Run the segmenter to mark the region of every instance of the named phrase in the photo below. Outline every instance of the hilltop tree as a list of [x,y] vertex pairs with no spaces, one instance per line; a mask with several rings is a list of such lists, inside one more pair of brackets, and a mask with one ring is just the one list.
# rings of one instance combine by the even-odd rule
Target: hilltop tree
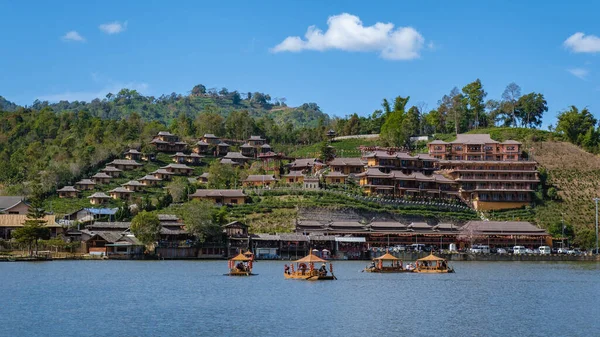
[[[50,238],[50,230],[46,227],[45,212],[42,205],[40,194],[39,194],[33,196],[30,200],[29,210],[25,221],[22,227],[18,228],[12,232],[13,238],[19,242],[26,244],[30,255],[34,255],[32,248],[32,245],[35,249],[35,254],[37,256],[39,240],[45,240]],[[39,191],[35,192],[39,193]]]
[[194,86],[191,92],[191,94],[195,96],[199,96],[205,94],[206,92],[206,88],[204,85],[200,84],[199,84],[195,86]]
[[[405,110],[406,105],[411,97],[404,97],[398,96],[395,100],[393,110],[386,114],[385,121],[381,128],[380,138],[389,146],[404,146],[408,144],[411,133],[408,126],[409,121],[406,117]],[[390,106],[384,98],[384,109]]]
[[196,238],[197,242],[201,243],[204,242],[207,237],[211,237],[220,234],[220,228],[219,224],[216,220],[217,211],[214,206],[214,204],[208,201],[199,201],[195,200],[186,204],[185,204],[182,210],[183,219],[184,221],[186,230]]
[[463,98],[465,101],[466,110],[467,114],[467,119],[474,117],[473,123],[469,122],[469,129],[476,129],[480,126],[482,121],[486,122],[485,113],[484,114],[485,109],[484,100],[487,95],[483,88],[481,81],[478,79],[462,88],[462,93],[464,94]]
[[519,99],[517,102],[514,115],[521,120],[521,126],[532,128],[541,126],[542,122],[543,113],[548,111],[547,103],[543,95],[539,93],[532,92],[521,97]]
[[224,165],[217,161],[213,161],[210,165],[208,171],[209,175],[208,180],[208,187],[215,189],[228,189],[238,187],[241,183],[240,178],[238,172],[230,165]]
[[597,122],[596,118],[591,114],[587,108],[582,109],[580,112],[576,106],[571,106],[569,110],[562,111],[557,117],[558,121],[556,127],[556,131],[564,136],[570,142],[577,145],[581,145],[583,139],[590,128],[594,128]]
[[130,229],[137,239],[145,245],[147,246],[152,244],[156,242],[159,238],[161,228],[160,221],[157,215],[146,211],[141,211],[132,219]]
[[517,117],[516,115],[517,103],[521,96],[521,89],[515,82],[511,82],[505,89],[502,95],[502,104],[504,116],[504,125],[508,126],[512,123],[515,128],[517,125]]

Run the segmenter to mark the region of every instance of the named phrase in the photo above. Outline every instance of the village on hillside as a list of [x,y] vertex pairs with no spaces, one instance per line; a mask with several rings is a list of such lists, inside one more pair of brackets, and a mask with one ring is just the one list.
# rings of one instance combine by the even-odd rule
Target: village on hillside
[[[136,194],[143,194],[146,189],[159,188],[177,176],[185,177],[198,188],[187,196],[189,200],[208,201],[218,206],[238,207],[252,201],[248,193],[281,189],[283,193],[290,190],[317,191],[330,189],[351,197],[390,204],[416,204],[431,207],[441,206],[471,211],[515,209],[530,205],[539,180],[536,162],[523,156],[522,143],[513,140],[495,141],[487,134],[460,134],[451,142],[436,140],[427,143],[428,153],[412,154],[399,148],[359,147],[361,157],[338,157],[331,146],[329,158],[292,158],[274,150],[262,136],[252,136],[244,142],[222,139],[212,134],[206,134],[194,144],[183,143],[177,135],[162,131],[150,141],[156,152],[143,153],[136,149],[129,149],[119,158],[111,161],[93,175],[57,190],[60,199],[89,200],[89,206],[76,209],[60,218],[53,214],[47,215],[45,219],[53,237],[60,236],[70,242],[81,242],[79,253],[112,258],[141,258],[146,248],[130,231],[131,222],[114,220],[119,208],[109,206],[110,201],[128,201]],[[339,259],[367,259],[375,252],[394,248],[424,245],[433,249],[465,249],[480,243],[493,247],[525,246],[533,248],[542,245],[553,246],[553,239],[547,231],[527,221],[488,221],[484,218],[466,221],[445,220],[428,217],[403,217],[383,212],[372,217],[357,211],[344,212],[334,210],[318,212],[300,209],[293,232],[277,233],[251,232],[243,221],[234,221],[222,226],[222,233],[199,244],[186,228],[185,221],[174,214],[158,214],[161,230],[152,253],[163,258],[225,258],[244,250],[252,250],[258,259],[290,258],[305,255],[309,250],[316,249]],[[195,175],[209,157],[225,165],[247,167],[252,162],[259,163],[265,174],[249,174],[236,189],[207,189],[210,177],[208,172]],[[0,238],[10,240],[12,231],[24,224],[28,210],[27,201],[21,197],[0,197]],[[173,162],[150,172],[142,172],[143,165],[156,160],[157,155],[167,155]],[[139,173],[137,177],[111,189],[103,188],[113,180],[119,179],[124,172]],[[335,133],[331,129],[327,135],[334,142]],[[351,185],[356,187],[351,191],[343,187]]]

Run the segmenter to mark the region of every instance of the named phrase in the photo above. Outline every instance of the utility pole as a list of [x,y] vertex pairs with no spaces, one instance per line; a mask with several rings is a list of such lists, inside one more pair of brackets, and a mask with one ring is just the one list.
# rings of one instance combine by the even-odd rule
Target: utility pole
[[598,254],[599,254],[599,243],[598,222],[598,202],[600,199],[600,198],[595,197],[597,198],[592,199],[595,201],[596,211],[595,223],[596,227],[596,249],[595,253]]
[[565,249],[564,248],[564,228],[565,230],[564,221],[564,213],[561,213],[561,226],[562,230],[561,243],[561,248]]

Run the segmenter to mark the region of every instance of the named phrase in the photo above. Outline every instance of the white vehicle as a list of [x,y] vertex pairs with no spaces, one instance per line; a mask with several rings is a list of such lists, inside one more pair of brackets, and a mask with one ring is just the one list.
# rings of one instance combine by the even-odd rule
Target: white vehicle
[[568,250],[567,248],[559,248],[557,252],[559,253],[557,254],[567,254]]
[[488,254],[490,253],[490,249],[489,246],[485,245],[473,245],[470,249],[470,253],[477,254]]
[[507,254],[507,250],[503,248],[498,248],[497,250],[497,254]]
[[547,255],[551,254],[551,247],[547,246],[540,246],[539,249],[539,253],[542,255]]
[[513,249],[513,254],[517,255],[526,254],[527,249],[523,246],[514,246]]

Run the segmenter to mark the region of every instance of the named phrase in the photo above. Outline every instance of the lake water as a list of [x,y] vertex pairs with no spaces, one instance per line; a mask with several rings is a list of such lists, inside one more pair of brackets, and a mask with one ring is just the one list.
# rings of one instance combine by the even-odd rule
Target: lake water
[[256,261],[254,270],[259,276],[247,278],[222,276],[227,270],[227,261],[54,261],[37,263],[0,263],[0,336],[372,336],[600,336],[600,263],[457,262],[452,264],[457,272],[453,274],[373,274],[359,272],[368,262],[336,262],[333,269],[339,281],[311,282],[283,279],[283,262]]

